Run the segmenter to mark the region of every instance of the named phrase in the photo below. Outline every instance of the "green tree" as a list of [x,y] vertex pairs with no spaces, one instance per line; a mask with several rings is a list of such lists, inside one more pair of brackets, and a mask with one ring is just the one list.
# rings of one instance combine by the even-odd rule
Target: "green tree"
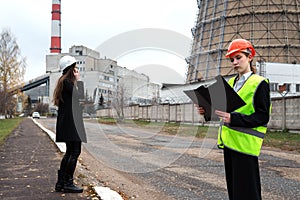
[[18,93],[17,88],[18,85],[23,82],[24,75],[26,66],[26,62],[24,57],[21,57],[21,51],[16,41],[16,39],[10,31],[6,29],[3,29],[0,35],[0,103],[1,101],[0,108],[0,113],[6,117],[13,115],[17,104],[17,97]]

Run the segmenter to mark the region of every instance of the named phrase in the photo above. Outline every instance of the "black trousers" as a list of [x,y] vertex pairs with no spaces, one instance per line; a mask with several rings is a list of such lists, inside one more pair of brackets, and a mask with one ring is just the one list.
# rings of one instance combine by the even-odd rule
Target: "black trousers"
[[224,150],[224,156],[225,170],[227,186],[228,194],[230,200],[261,200],[261,188],[258,159],[257,157],[244,154],[237,152],[225,147]]
[[62,172],[71,176],[73,176],[76,166],[78,158],[81,152],[81,142],[65,142],[66,144],[66,152],[61,162],[60,169]]

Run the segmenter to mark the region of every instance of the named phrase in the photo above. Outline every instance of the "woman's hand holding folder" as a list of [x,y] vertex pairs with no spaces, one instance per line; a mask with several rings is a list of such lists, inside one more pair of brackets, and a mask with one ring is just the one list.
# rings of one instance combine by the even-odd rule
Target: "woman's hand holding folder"
[[215,110],[215,114],[225,123],[230,123],[231,121],[231,117],[230,113],[225,112],[217,110]]
[[[215,110],[215,114],[225,123],[230,123],[231,121],[231,117],[230,113],[224,112],[219,110]],[[205,113],[205,109],[202,107],[195,104],[195,106],[197,110],[200,115],[204,115]]]

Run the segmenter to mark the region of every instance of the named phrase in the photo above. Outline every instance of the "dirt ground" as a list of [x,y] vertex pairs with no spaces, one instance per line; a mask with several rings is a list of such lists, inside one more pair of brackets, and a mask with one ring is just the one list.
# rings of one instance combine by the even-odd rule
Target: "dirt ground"
[[[91,188],[94,186],[103,186],[108,187],[118,192],[122,196],[124,200],[135,199],[143,199],[162,200],[160,199],[169,200],[173,199],[166,196],[162,193],[158,192],[155,188],[151,186],[146,184],[143,180],[140,180],[135,176],[129,173],[121,172],[111,168],[100,162],[91,155],[88,151],[84,150],[81,155],[79,159],[80,163],[77,171],[79,179],[78,178],[79,182]],[[280,157],[300,163],[300,155],[296,152],[288,151],[284,151],[277,149],[266,147],[262,151],[266,154]],[[273,170],[277,171],[281,176],[286,178],[295,180],[300,182],[300,168],[295,168],[291,169],[288,167],[284,168],[270,168]],[[216,151],[209,154],[208,159],[220,161],[223,159],[221,151],[216,153]],[[192,148],[185,153],[192,155],[195,153]],[[89,196],[94,196],[93,200],[100,199],[96,194],[92,194]]]
[[[79,158],[79,163],[77,167],[77,174],[79,183],[90,187],[97,186],[109,187],[111,189],[117,192],[122,196],[124,200],[135,199],[143,199],[160,200],[162,199],[167,200],[172,199],[159,192],[154,188],[146,184],[141,180],[139,180],[135,177],[128,173],[118,171],[110,168],[104,164],[98,161],[87,151],[84,149]],[[93,200],[101,199],[95,195],[91,194],[90,196],[94,196]]]
[[[151,181],[147,181],[145,178],[153,179],[151,176],[139,176],[139,174],[135,174],[127,173],[123,171],[119,171],[99,161],[83,146],[83,150],[80,156],[78,166],[76,172],[78,182],[86,186],[87,189],[92,188],[94,186],[106,186],[118,192],[125,200],[130,199],[139,199],[143,200],[148,199],[159,200],[163,199],[168,200],[177,198],[174,196],[172,197],[166,196],[167,192],[161,189],[162,184],[156,184],[160,180],[164,183],[163,179],[154,179],[158,181],[150,185]],[[289,151],[268,147],[263,147],[262,155],[259,159],[262,172],[261,180],[267,180],[269,184],[263,185],[263,193],[264,199],[280,199],[291,196],[297,196],[298,187],[300,180],[300,154],[295,151]],[[206,183],[213,187],[224,190],[224,195],[226,195],[226,187],[224,177],[220,179],[215,179],[221,174],[215,174],[210,171],[201,171],[197,168],[180,168],[181,164],[177,162],[178,166],[176,164],[168,168],[166,171],[171,171],[179,175],[188,173],[184,170],[192,170],[191,174],[197,174],[197,177],[201,179],[201,182],[189,183],[192,185],[199,188],[199,183]],[[190,162],[194,158],[199,158],[199,148],[196,146],[184,150],[180,148],[171,148],[166,150],[175,152],[181,155],[187,155],[191,159],[183,161]],[[208,161],[203,163],[205,167],[208,162],[216,161],[221,164],[223,158],[223,154],[221,150],[215,149],[204,156]],[[136,141],[131,141],[132,137],[122,137],[122,143],[134,145]],[[100,199],[99,197],[90,195],[93,200]],[[221,170],[223,170],[222,165],[218,164]],[[178,189],[186,186],[185,185],[178,187]],[[284,183],[291,184],[290,187]],[[213,193],[215,190],[210,188]],[[205,190],[198,189],[200,192]],[[196,177],[190,177],[191,180]],[[153,186],[155,183],[158,187]],[[173,177],[168,177],[171,178],[177,179]],[[174,193],[169,193],[169,195]]]

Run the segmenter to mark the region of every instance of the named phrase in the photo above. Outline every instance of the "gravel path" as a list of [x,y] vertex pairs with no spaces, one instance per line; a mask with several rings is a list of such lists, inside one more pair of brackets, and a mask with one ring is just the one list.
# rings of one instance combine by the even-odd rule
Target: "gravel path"
[[[88,137],[88,143],[84,145],[85,149],[88,153],[82,158],[91,171],[98,176],[102,183],[124,192],[130,197],[134,197],[138,199],[186,199],[190,200],[207,199],[228,199],[225,180],[222,151],[217,149],[214,144],[215,140],[201,140],[194,138],[163,135],[139,129],[117,126],[101,125],[89,121],[85,121]],[[264,148],[260,157],[260,164],[263,199],[300,199],[300,154],[292,152],[286,152],[276,149],[268,148]],[[40,121],[53,130],[53,120],[46,119]],[[86,158],[89,154],[90,158]]]

